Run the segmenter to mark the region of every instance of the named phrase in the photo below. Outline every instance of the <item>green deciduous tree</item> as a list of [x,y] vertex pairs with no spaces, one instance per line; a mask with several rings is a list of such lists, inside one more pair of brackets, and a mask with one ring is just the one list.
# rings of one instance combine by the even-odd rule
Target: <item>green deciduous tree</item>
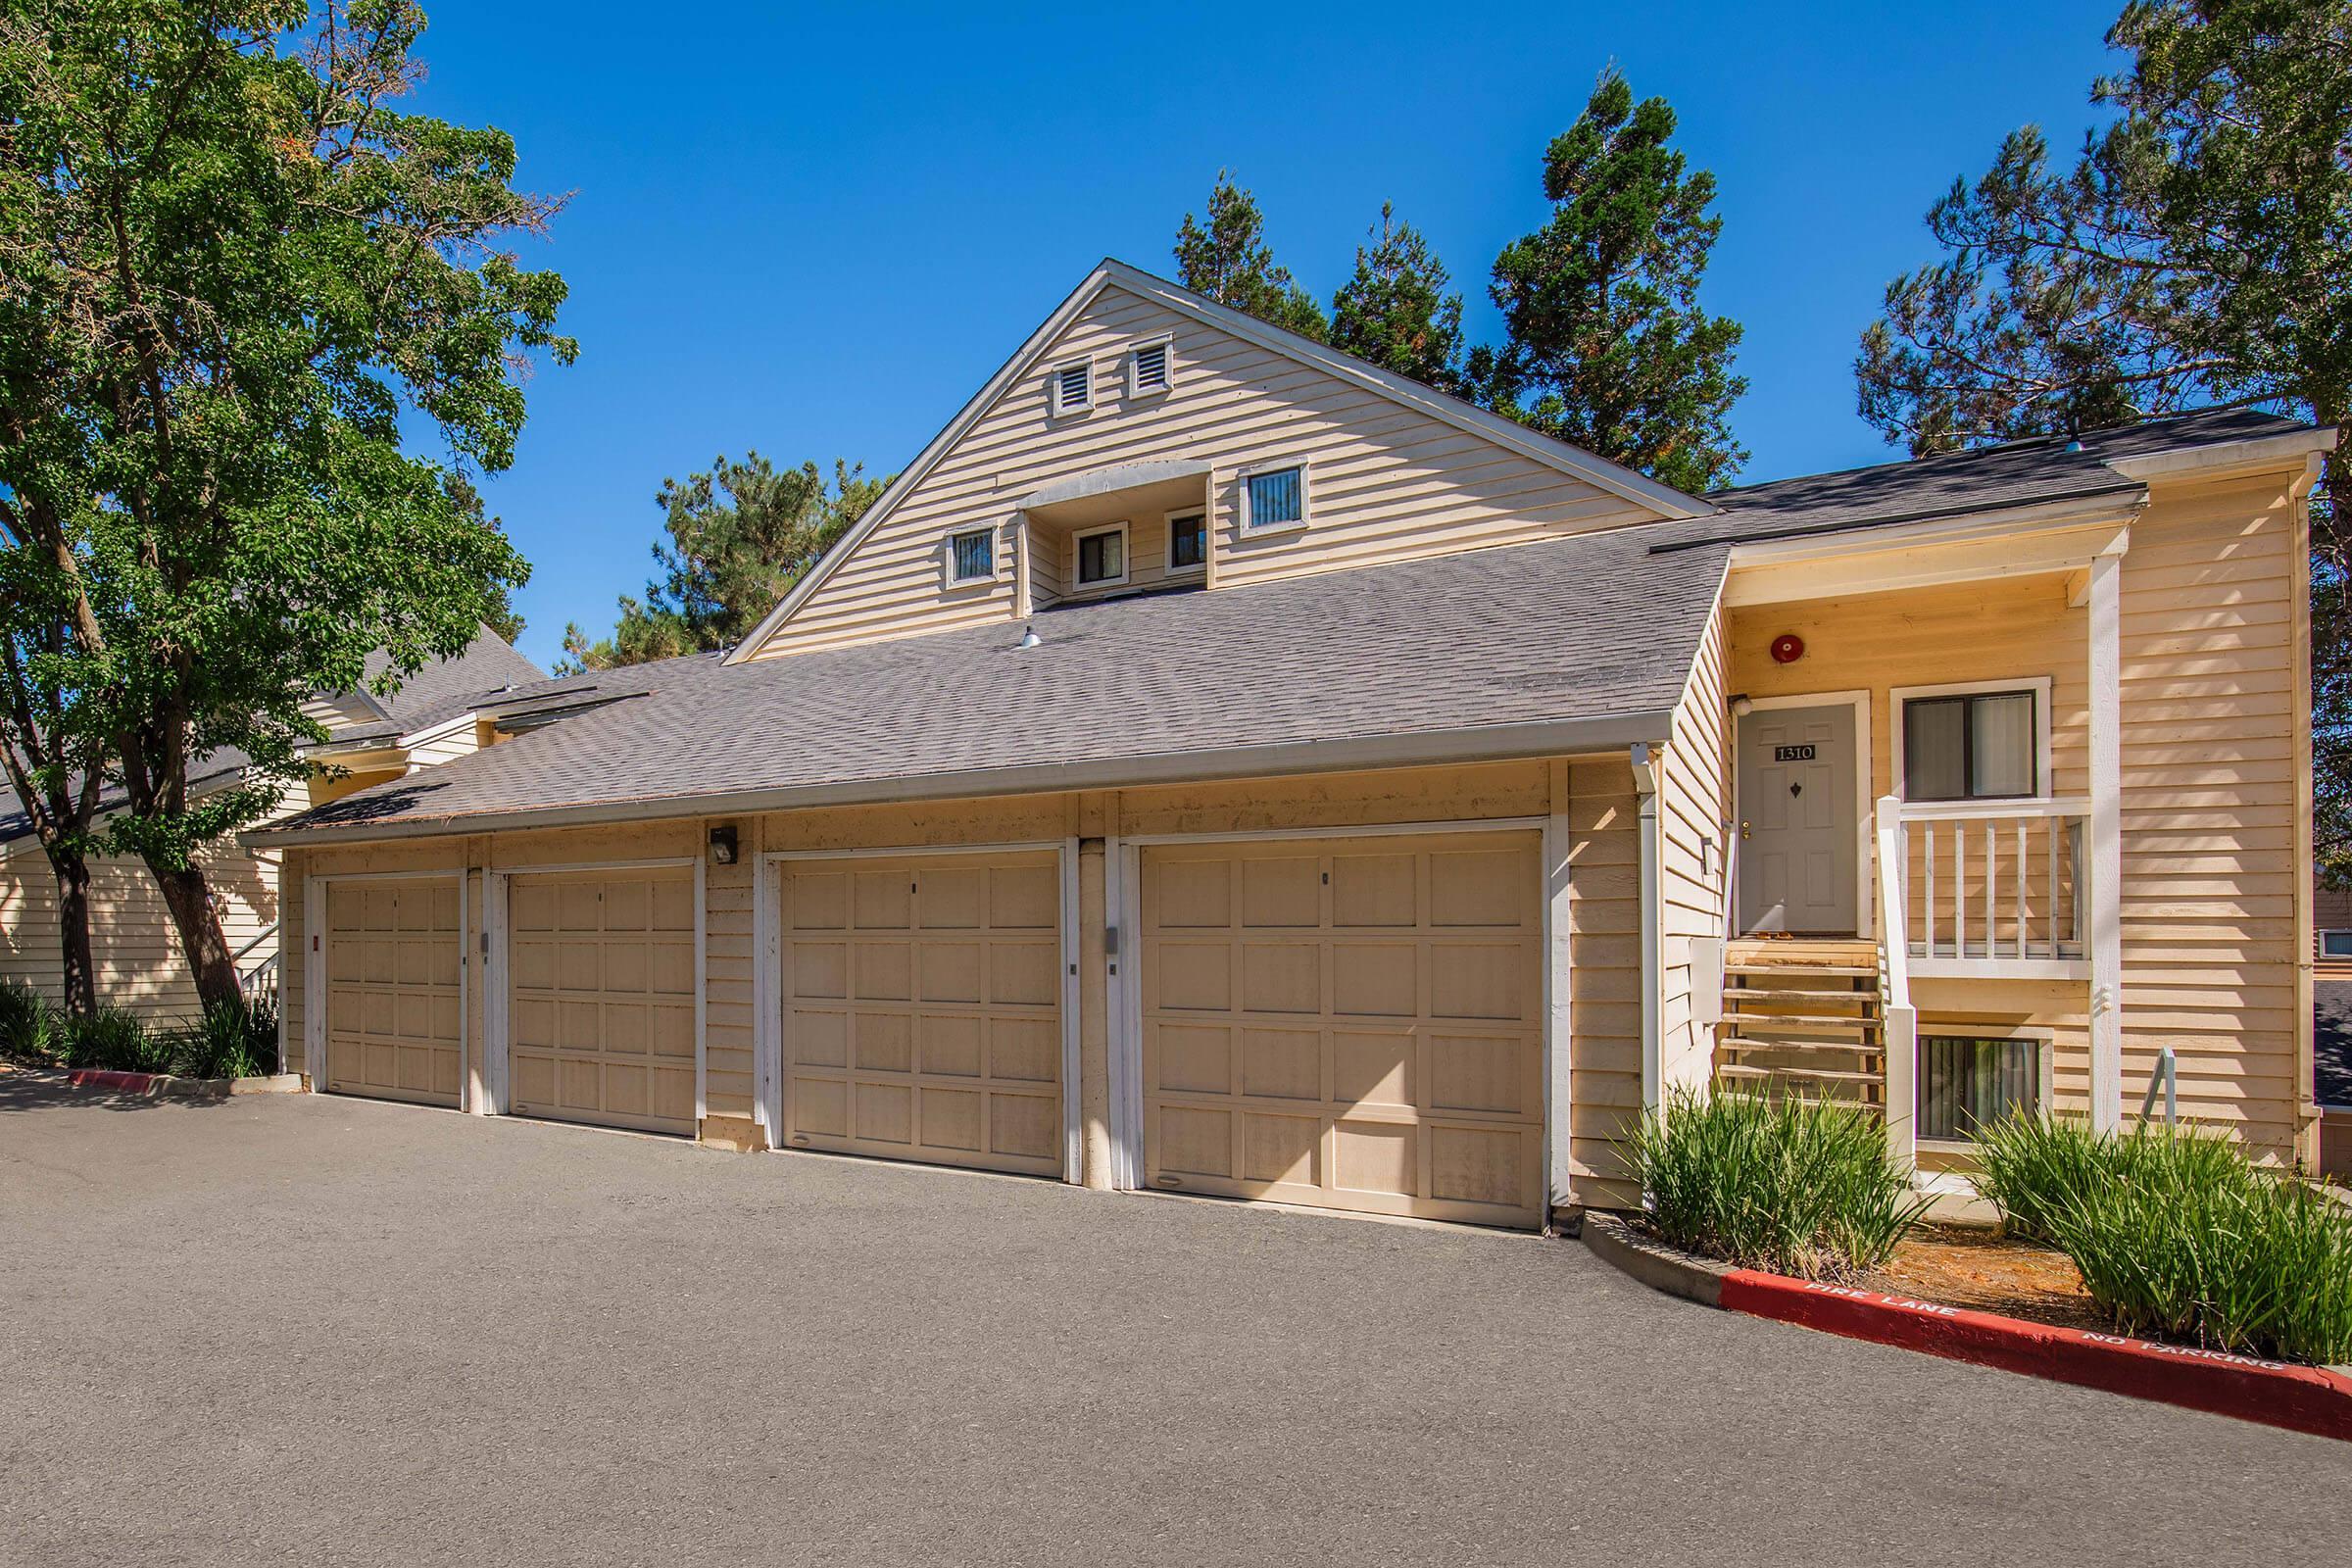
[[1263,216],[1251,191],[1236,186],[1230,171],[1219,171],[1202,221],[1188,212],[1183,219],[1173,250],[1180,282],[1189,289],[1257,318],[1321,342],[1328,337],[1330,325],[1312,295],[1297,283],[1288,269],[1275,263],[1264,237]]
[[645,600],[622,596],[616,628],[609,638],[592,642],[575,622],[566,627],[564,665],[568,671],[643,662],[730,646],[748,632],[864,513],[890,481],[863,476],[862,466],[836,461],[829,480],[813,461],[780,471],[755,451],[739,462],[719,456],[709,471],[692,473],[687,480],[664,479],[655,503],[663,510],[665,538],[652,547],[662,576],[648,583]]
[[1458,292],[1448,292],[1449,274],[1424,237],[1411,224],[1395,221],[1392,204],[1383,204],[1379,225],[1370,232],[1371,244],[1357,246],[1354,271],[1334,297],[1330,335],[1332,345],[1389,370],[1449,392],[1460,389],[1463,348],[1462,302]]
[[1506,338],[1499,351],[1481,348],[1471,356],[1470,373],[1496,412],[1692,494],[1718,487],[1735,474],[1746,456],[1730,431],[1729,411],[1747,384],[1731,370],[1741,326],[1702,309],[1696,296],[1722,220],[1711,213],[1716,188],[1711,173],[1687,171],[1685,156],[1670,146],[1677,119],[1664,98],[1636,101],[1623,75],[1605,71],[1578,121],[1546,148],[1543,188],[1554,211],[1544,227],[1508,245],[1495,262],[1491,295],[1502,313]]
[[[562,280],[518,267],[505,236],[539,231],[558,204],[512,189],[516,158],[511,138],[407,111],[423,15],[406,0],[349,0],[313,12],[292,0],[187,6],[157,0],[20,0],[0,15],[0,519],[11,583],[27,591],[6,629],[44,659],[10,662],[5,709],[59,729],[38,792],[63,765],[106,772],[128,796],[102,836],[109,850],[141,856],[158,880],[206,1003],[235,995],[236,980],[196,851],[258,818],[306,768],[297,748],[321,733],[300,710],[312,693],[359,685],[371,650],[389,650],[385,684],[465,647],[528,570],[459,481],[456,466],[506,467],[523,419],[525,355],[574,353],[553,330]],[[199,798],[189,787],[201,760],[226,746],[251,755],[243,785]],[[403,449],[404,415],[436,425],[454,462],[444,466]]]
[[[1957,181],[1927,218],[1946,257],[1888,285],[1884,316],[1864,333],[1856,364],[1861,413],[1889,436],[1922,453],[2033,434],[2071,431],[2210,405],[2266,406],[2344,428],[2352,414],[2352,4],[2344,0],[2151,0],[2127,6],[2107,37],[2130,65],[2093,84],[2092,101],[2113,115],[2062,168],[2034,126],[2008,136],[1985,175]],[[2347,635],[2352,528],[2326,485],[2313,499],[2315,720],[2320,861],[2336,876],[2352,875],[2352,638]]]

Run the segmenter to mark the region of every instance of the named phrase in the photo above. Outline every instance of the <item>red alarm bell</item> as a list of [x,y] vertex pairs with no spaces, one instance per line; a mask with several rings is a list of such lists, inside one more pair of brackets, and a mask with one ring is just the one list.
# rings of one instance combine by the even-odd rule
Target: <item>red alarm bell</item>
[[1775,638],[1770,646],[1770,655],[1776,662],[1784,664],[1791,663],[1801,658],[1805,650],[1805,646],[1801,638],[1793,634],[1784,634]]

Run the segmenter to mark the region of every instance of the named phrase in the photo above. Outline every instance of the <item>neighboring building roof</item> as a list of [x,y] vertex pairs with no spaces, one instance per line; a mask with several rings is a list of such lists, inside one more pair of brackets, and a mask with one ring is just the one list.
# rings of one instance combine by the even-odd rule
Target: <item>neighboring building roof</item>
[[[368,695],[387,716],[382,721],[338,727],[330,733],[330,747],[419,733],[467,713],[510,688],[547,681],[546,673],[484,624],[473,642],[458,657],[432,662],[405,679],[390,696]],[[381,650],[369,656],[365,666],[365,680],[371,683],[389,668],[390,657]]]
[[1152,595],[1042,610],[1030,621],[1042,643],[1022,650],[1018,621],[731,665],[706,658],[653,665],[645,693],[322,807],[257,833],[429,831],[487,818],[643,817],[668,807],[733,810],[817,800],[870,800],[1123,784],[1266,771],[1546,754],[1662,740],[1719,589],[1726,551],[1650,555],[1646,528],[1631,528],[1204,592]]
[[2075,436],[2038,437],[1938,456],[1738,487],[1709,494],[1724,514],[1692,521],[1659,537],[1659,551],[1840,531],[2106,495],[2131,496],[2145,485],[2109,465],[2164,451],[2298,432],[2312,428],[2298,421],[2249,409],[2200,411]]
[[[235,748],[221,748],[191,765],[188,783],[191,790],[241,773],[251,759]],[[10,784],[0,780],[0,846],[32,834],[34,824]],[[120,808],[127,798],[127,791],[118,783],[102,789],[97,809],[101,817]]]

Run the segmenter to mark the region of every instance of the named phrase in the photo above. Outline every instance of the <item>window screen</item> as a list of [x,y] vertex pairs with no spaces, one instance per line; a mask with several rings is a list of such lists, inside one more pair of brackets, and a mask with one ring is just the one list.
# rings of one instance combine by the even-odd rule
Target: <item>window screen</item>
[[2038,792],[2036,693],[2023,691],[1973,694],[1910,700],[1904,704],[1904,798],[1915,802],[2032,797]]
[[1303,491],[1300,468],[1292,467],[1252,474],[1247,479],[1249,524],[1252,529],[1303,521]]
[[1178,569],[1202,565],[1205,560],[1205,522],[1201,514],[1169,518],[1169,568]]
[[962,581],[989,577],[994,574],[993,552],[993,534],[985,529],[956,534],[952,538],[954,580]]

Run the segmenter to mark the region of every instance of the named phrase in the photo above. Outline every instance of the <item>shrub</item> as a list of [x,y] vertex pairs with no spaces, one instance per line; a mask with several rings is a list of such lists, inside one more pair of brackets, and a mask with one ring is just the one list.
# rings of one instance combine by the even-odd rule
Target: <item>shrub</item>
[[0,982],[0,1055],[37,1063],[52,1062],[57,1056],[60,1041],[57,1016],[51,1004],[35,988],[21,981]]
[[59,1013],[58,1022],[63,1039],[63,1063],[70,1067],[156,1073],[169,1071],[172,1051],[170,1039],[152,1033],[139,1015],[120,1007],[102,1005],[97,1011],[81,1019]]
[[1719,1087],[1711,1096],[1676,1090],[1661,1113],[1645,1114],[1631,1143],[1651,1224],[1666,1241],[1694,1251],[1807,1279],[1849,1279],[1881,1264],[1922,1218],[1933,1200],[1912,1194],[1907,1174],[1889,1155],[1883,1124],[1858,1105],[1793,1097],[1770,1099]]
[[2052,1244],[2073,1261],[2092,1298],[2123,1331],[2236,1352],[2325,1364],[2352,1359],[2352,1211],[2305,1181],[2261,1170],[2226,1136],[2189,1127],[2097,1134],[2080,1122],[2014,1115],[1980,1130],[1981,1187],[2016,1232]]
[[239,999],[213,1004],[197,1023],[172,1033],[170,1043],[174,1071],[192,1078],[224,1078],[256,1076],[275,1072],[277,1020],[274,1007],[266,1002],[256,1005]]

